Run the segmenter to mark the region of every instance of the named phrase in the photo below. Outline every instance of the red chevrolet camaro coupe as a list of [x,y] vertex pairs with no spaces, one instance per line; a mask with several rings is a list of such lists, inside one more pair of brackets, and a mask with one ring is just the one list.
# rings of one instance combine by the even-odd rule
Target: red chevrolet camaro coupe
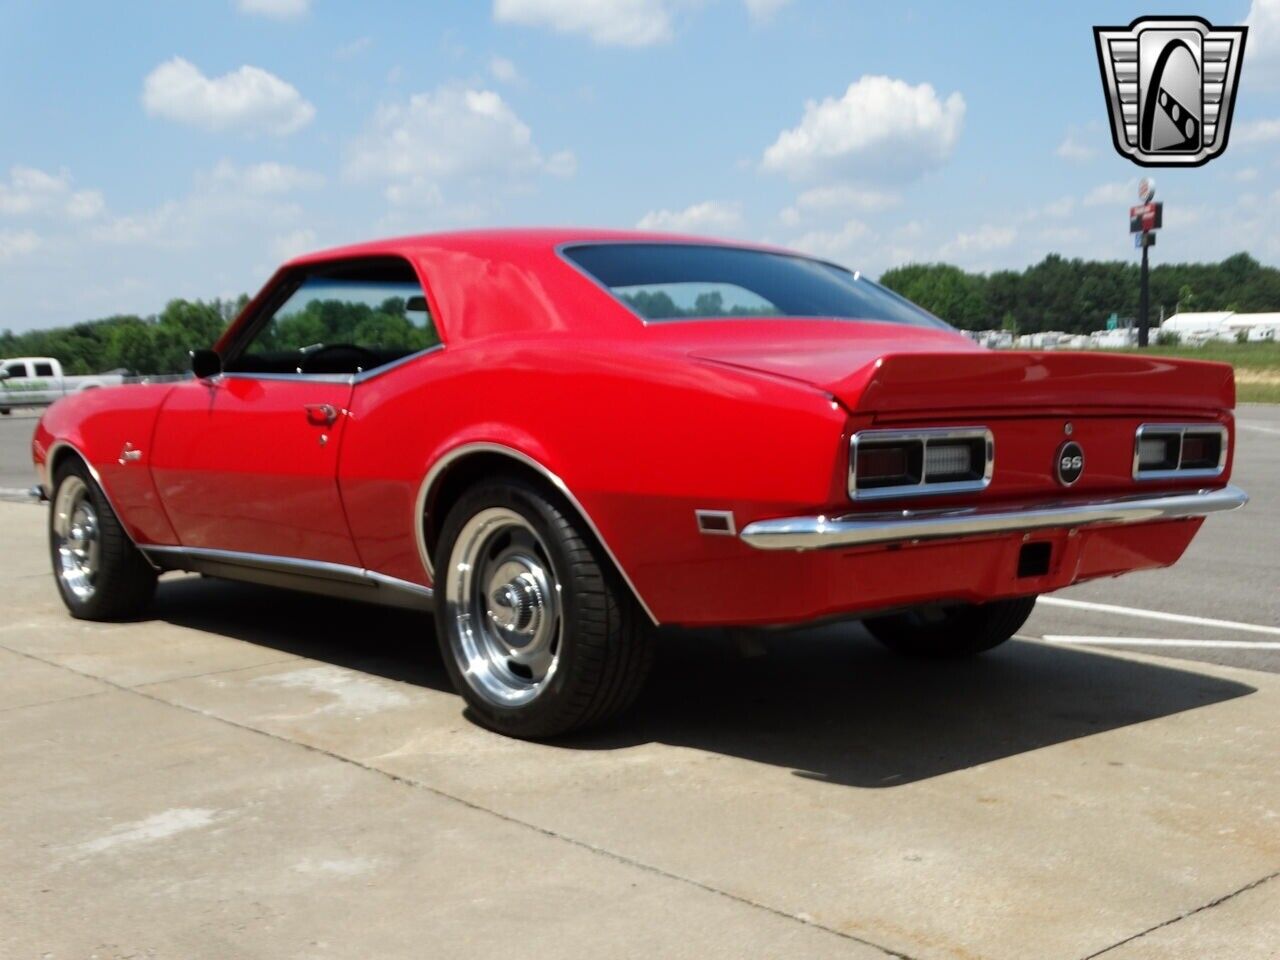
[[651,663],[653,625],[767,627],[855,617],[890,648],[921,655],[969,655],[1006,641],[1028,617],[1037,595],[1072,583],[1175,563],[1208,514],[1242,506],[1246,496],[1231,484],[1234,384],[1229,366],[1142,356],[985,351],[930,314],[853,271],[782,250],[654,234],[528,229],[412,237],[306,255],[283,266],[212,348],[193,352],[193,378],[179,383],[104,388],[58,401],[35,430],[34,459],[50,504],[50,550],[58,587],[73,617],[127,619],[144,611],[160,573],[178,569],[433,611],[445,665],[479,722],[515,736],[547,737],[608,718],[632,702]]

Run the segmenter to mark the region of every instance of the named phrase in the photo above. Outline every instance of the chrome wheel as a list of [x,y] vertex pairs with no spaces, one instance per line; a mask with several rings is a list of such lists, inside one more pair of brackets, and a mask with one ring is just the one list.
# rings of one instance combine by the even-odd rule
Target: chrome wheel
[[87,601],[94,596],[100,561],[101,551],[99,518],[90,496],[88,485],[79,476],[69,475],[58,488],[54,507],[53,524],[54,544],[58,576],[65,588],[80,601]]
[[542,538],[522,515],[504,507],[489,507],[472,516],[457,535],[445,576],[445,595],[450,651],[468,685],[485,700],[498,706],[519,707],[539,697],[555,673],[560,657],[563,626],[560,585]]

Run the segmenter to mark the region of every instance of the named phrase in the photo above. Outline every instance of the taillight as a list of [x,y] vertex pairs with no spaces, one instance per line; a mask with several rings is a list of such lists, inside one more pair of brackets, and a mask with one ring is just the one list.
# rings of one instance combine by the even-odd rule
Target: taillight
[[1228,449],[1228,433],[1225,426],[1197,424],[1144,424],[1136,430],[1133,465],[1133,477],[1140,480],[1155,479],[1211,477],[1220,475],[1224,471]]
[[994,462],[994,442],[991,432],[984,427],[951,429],[862,431],[851,439],[848,485],[849,495],[855,499],[863,499],[964,492],[984,489],[990,483]]

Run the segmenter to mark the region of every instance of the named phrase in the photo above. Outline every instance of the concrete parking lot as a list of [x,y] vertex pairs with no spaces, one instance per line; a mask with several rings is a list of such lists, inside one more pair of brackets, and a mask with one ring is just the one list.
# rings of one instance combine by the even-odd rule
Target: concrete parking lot
[[[69,620],[49,576],[41,507],[0,502],[0,876],[0,958],[639,957],[1061,958],[1274,960],[1280,953],[1280,490],[1280,407],[1242,407],[1236,480],[1255,497],[1246,511],[1211,520],[1178,568],[1072,588],[1041,604],[1019,639],[973,663],[927,664],[894,659],[853,626],[771,637],[764,657],[745,658],[721,635],[664,635],[654,680],[635,712],[611,729],[548,746],[509,741],[471,726],[448,687],[428,623],[416,615],[190,577],[166,579],[145,622],[107,625]],[[30,486],[25,450],[32,419],[0,420],[0,487]]]

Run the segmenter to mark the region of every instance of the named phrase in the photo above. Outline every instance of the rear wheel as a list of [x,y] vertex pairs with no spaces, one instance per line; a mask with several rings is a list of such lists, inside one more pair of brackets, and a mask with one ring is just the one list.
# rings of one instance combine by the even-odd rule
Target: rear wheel
[[602,722],[625,710],[638,694],[652,662],[652,635],[641,611],[596,545],[562,501],[522,480],[488,481],[466,492],[446,515],[437,552],[437,634],[450,677],[480,724],[510,736],[543,739]]
[[154,592],[157,575],[127,535],[103,493],[84,463],[77,459],[68,459],[56,471],[49,518],[49,543],[55,579],[64,602],[73,617],[91,620],[117,620],[137,616],[145,610]]
[[997,646],[1009,639],[1021,628],[1034,608],[1036,597],[1032,596],[982,604],[923,607],[897,614],[865,619],[863,624],[871,634],[889,648],[908,655],[938,658],[972,656]]

